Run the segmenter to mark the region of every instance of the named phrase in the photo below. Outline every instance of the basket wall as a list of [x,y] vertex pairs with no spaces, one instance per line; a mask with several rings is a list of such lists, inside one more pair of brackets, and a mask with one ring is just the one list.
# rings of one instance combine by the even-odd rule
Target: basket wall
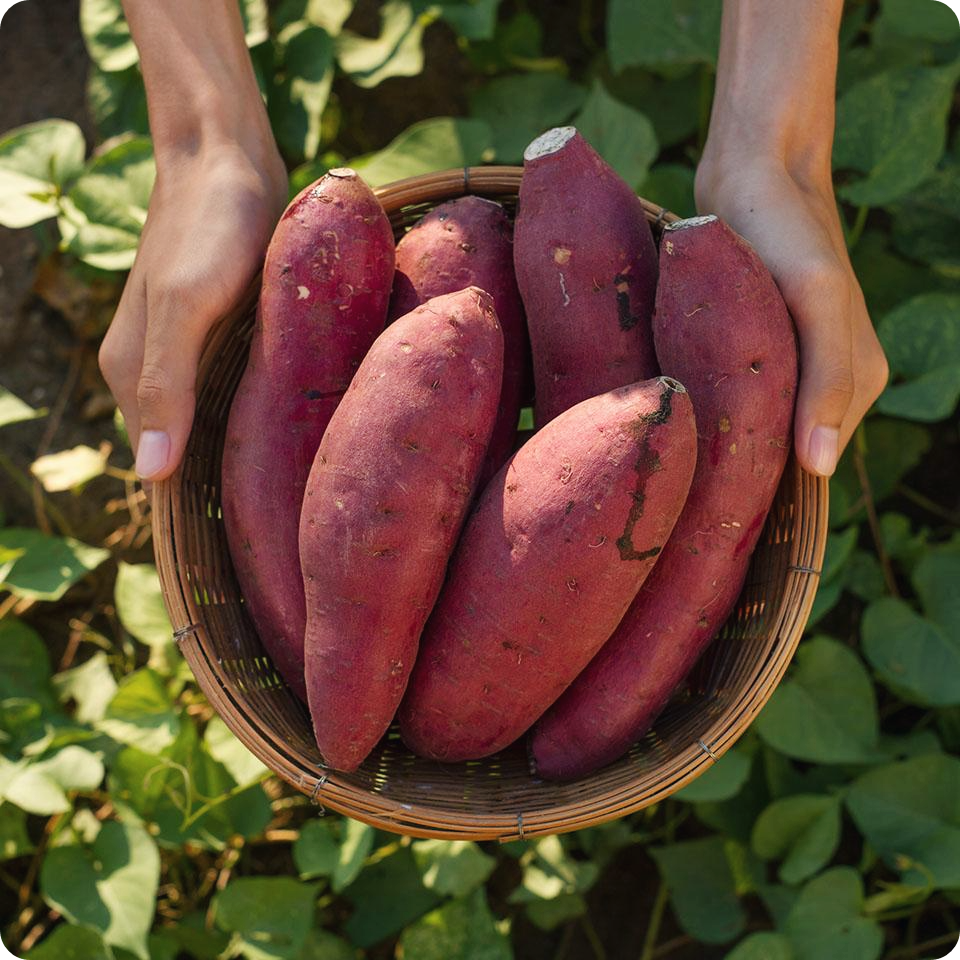
[[[530,776],[522,743],[487,760],[450,765],[421,760],[406,750],[393,728],[359,770],[351,775],[323,769],[306,710],[278,676],[245,612],[228,551],[220,507],[220,465],[229,405],[245,366],[260,278],[241,302],[213,331],[200,363],[196,419],[182,466],[172,478],[153,487],[153,520],[155,551],[163,592],[179,646],[212,705],[235,734],[273,771],[317,802],[386,830],[417,836],[507,840],[563,832],[619,817],[667,797],[709,767],[737,740],[767,700],[783,674],[799,640],[815,594],[827,533],[827,483],[802,471],[791,456],[735,610],[720,634],[654,727],[623,759],[589,778],[569,784],[552,784]],[[399,235],[429,208],[452,197],[474,192],[515,206],[521,167],[487,167],[449,171],[402,181],[376,191]],[[677,217],[645,201],[645,211],[655,230]]]

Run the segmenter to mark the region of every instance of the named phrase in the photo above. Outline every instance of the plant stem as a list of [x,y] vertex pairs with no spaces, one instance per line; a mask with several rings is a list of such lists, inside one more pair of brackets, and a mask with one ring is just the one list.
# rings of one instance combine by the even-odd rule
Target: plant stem
[[653,960],[658,937],[663,918],[669,898],[669,891],[665,882],[661,880],[651,912],[640,960]]
[[37,508],[37,514],[38,526],[42,529],[45,524],[46,518],[44,511],[52,518],[60,533],[65,536],[72,536],[72,531],[69,523],[61,511],[45,496],[39,483],[31,482],[16,465],[13,461],[4,454],[0,454],[0,467],[22,491],[28,495]]
[[590,917],[588,911],[581,916],[580,921],[581,925],[594,953],[596,960],[606,960],[606,951],[599,937]]
[[931,514],[955,526],[960,526],[960,514],[941,505],[917,491],[901,483],[896,486],[896,492]]
[[890,559],[884,544],[869,477],[865,462],[866,439],[863,422],[857,428],[854,438],[853,453],[854,466],[864,495],[864,506],[872,535],[888,592],[894,597],[900,596]]
[[852,251],[859,241],[862,235],[870,210],[868,206],[865,205],[858,208],[855,220],[847,235],[846,239],[848,251]]

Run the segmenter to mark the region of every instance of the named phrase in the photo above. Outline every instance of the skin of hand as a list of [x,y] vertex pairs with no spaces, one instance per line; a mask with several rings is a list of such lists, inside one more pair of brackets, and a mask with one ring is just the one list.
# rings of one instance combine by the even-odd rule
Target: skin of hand
[[889,370],[849,259],[833,189],[830,158],[833,140],[837,40],[842,3],[834,0],[725,0],[716,92],[708,138],[696,178],[697,208],[703,213],[715,213],[751,243],[774,275],[798,332],[801,374],[795,414],[794,443],[799,462],[807,471],[828,477],[860,421],[886,385]]
[[140,478],[153,481],[168,477],[180,463],[194,416],[196,371],[204,341],[212,326],[241,297],[260,265],[264,252],[287,199],[287,179],[254,78],[235,0],[170,0],[165,4],[127,0],[125,11],[141,55],[157,163],[157,176],[138,252],[115,316],[100,348],[99,366],[123,413]]

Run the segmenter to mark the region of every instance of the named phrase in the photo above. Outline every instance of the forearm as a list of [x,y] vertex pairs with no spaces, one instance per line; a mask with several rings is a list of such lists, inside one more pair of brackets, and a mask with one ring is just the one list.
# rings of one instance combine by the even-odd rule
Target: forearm
[[842,0],[724,0],[720,53],[710,131],[704,153],[701,180],[721,177],[725,165],[737,164],[759,154],[778,161],[800,182],[829,182],[834,125],[836,69]]
[[237,0],[121,0],[139,54],[147,93],[151,130],[159,160],[168,152],[193,152],[210,145],[238,143],[250,152],[262,144],[272,144],[268,122],[244,39],[244,31]]

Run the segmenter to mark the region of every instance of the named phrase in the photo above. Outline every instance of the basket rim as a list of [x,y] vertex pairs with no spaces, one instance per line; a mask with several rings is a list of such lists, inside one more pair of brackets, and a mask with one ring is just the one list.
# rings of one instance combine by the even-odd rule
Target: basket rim
[[[274,773],[316,803],[376,827],[413,837],[508,841],[565,832],[606,822],[637,811],[672,794],[707,770],[739,739],[770,697],[788,667],[812,608],[826,544],[828,480],[803,471],[792,452],[780,484],[792,482],[797,500],[813,507],[797,538],[791,543],[787,583],[768,629],[768,649],[738,699],[709,720],[701,737],[657,767],[654,787],[639,795],[630,780],[596,798],[538,806],[536,810],[472,815],[433,804],[402,804],[383,793],[359,789],[347,776],[306,763],[261,718],[255,717],[234,692],[222,664],[211,649],[200,608],[195,602],[181,558],[190,538],[182,511],[177,511],[184,464],[168,479],[154,483],[151,497],[154,551],[163,597],[174,631],[173,636],[206,697],[233,734]],[[471,193],[488,196],[515,196],[523,168],[516,165],[453,168],[410,177],[375,188],[375,195],[394,216],[419,204],[434,203]],[[237,317],[255,309],[261,280],[258,272],[236,306],[215,325],[205,345],[201,365],[217,354],[219,344]],[[645,214],[654,229],[681,219],[669,210],[640,197]],[[456,769],[466,765],[438,765]]]

